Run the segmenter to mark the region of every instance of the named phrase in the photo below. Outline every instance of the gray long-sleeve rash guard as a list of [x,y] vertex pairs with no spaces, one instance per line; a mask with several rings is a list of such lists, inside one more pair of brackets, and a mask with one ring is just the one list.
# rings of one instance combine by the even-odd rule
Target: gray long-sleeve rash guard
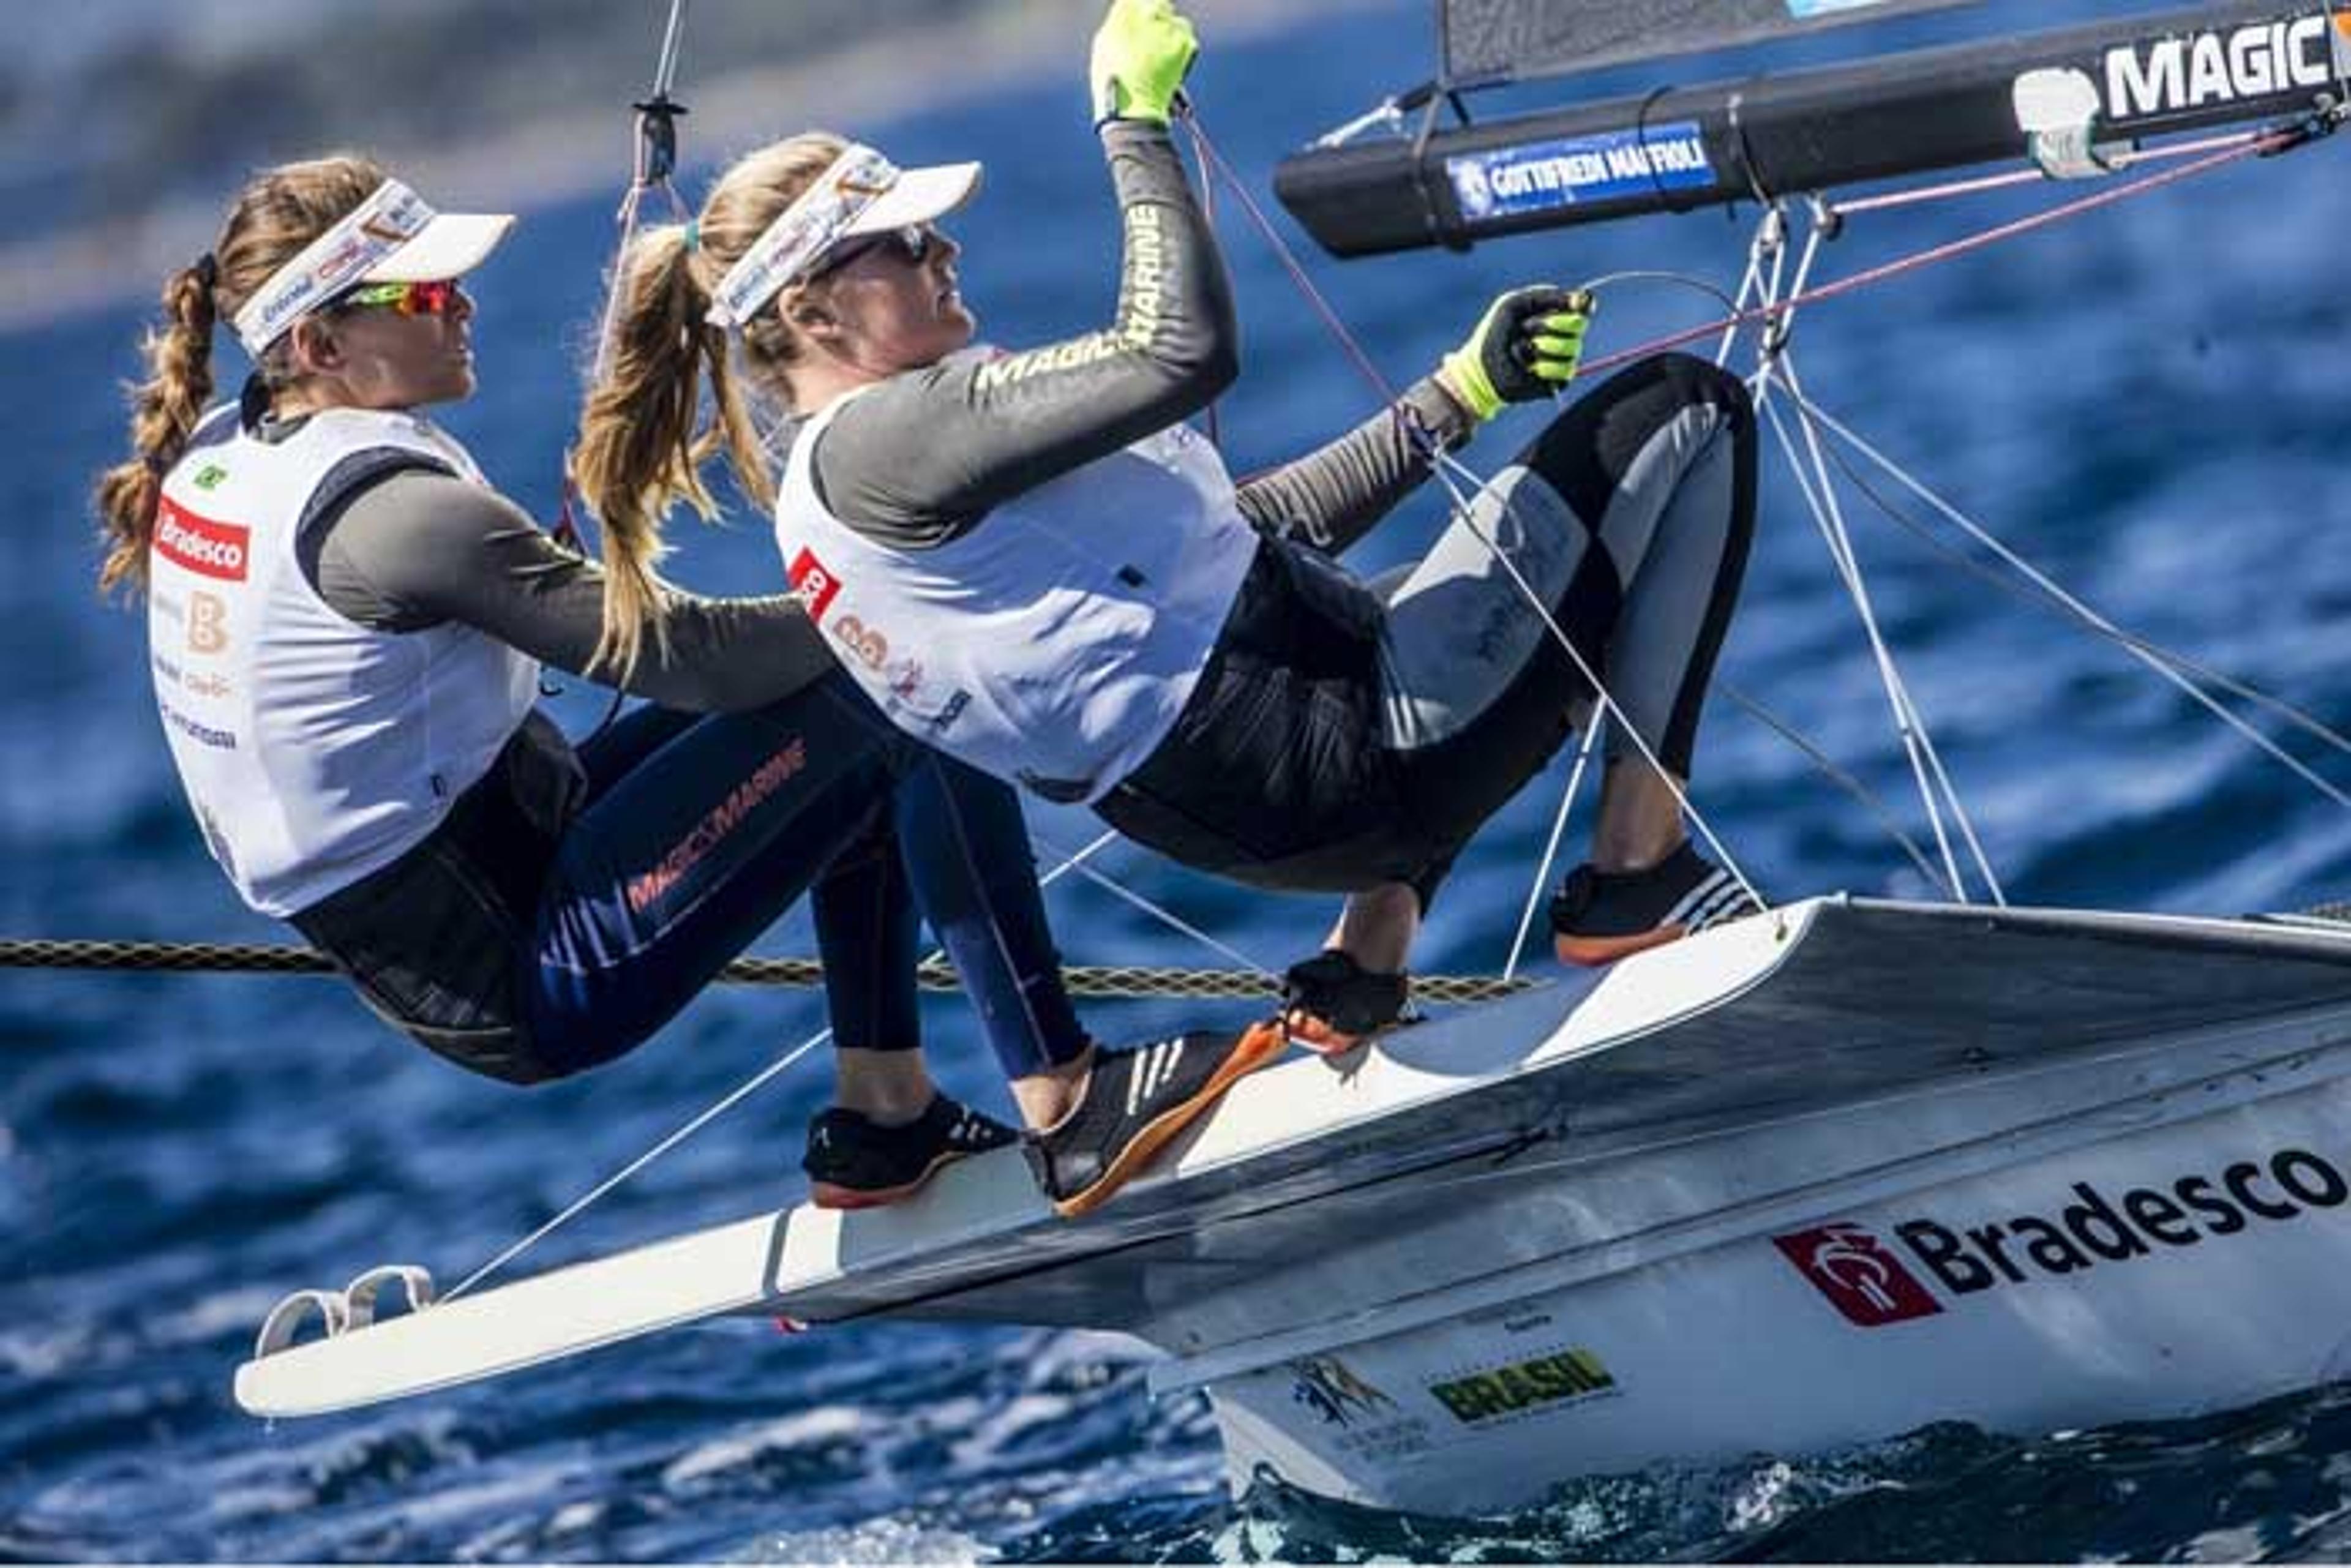
[[[1006,358],[965,353],[881,383],[843,407],[823,434],[812,460],[815,481],[829,507],[847,525],[889,547],[917,551],[960,537],[1001,502],[1199,412],[1229,386],[1238,369],[1238,330],[1227,274],[1165,128],[1139,122],[1110,121],[1102,135],[1123,216],[1124,246],[1117,312],[1111,328]],[[1408,419],[1448,450],[1468,441],[1476,421],[1432,380],[1422,380],[1389,408],[1327,446],[1239,486],[1238,505],[1254,526],[1337,551],[1361,537],[1429,475],[1428,451],[1401,423]]]
[[[451,621],[469,625],[550,666],[584,676],[601,633],[604,576],[600,565],[556,543],[520,507],[497,493],[430,468],[407,467],[376,481],[312,524],[299,555],[308,578],[331,608],[360,624],[386,632],[412,632]],[[665,649],[648,637],[625,688],[664,706],[699,712],[749,709],[778,700],[824,674],[833,664],[799,601],[785,595],[750,599],[714,599],[678,592],[670,600]]]

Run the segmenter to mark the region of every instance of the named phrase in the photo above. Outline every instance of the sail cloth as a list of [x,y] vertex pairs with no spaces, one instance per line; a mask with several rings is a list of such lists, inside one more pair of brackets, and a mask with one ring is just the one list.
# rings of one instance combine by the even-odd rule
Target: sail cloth
[[1460,85],[1573,72],[1611,64],[1685,55],[1713,48],[1761,42],[1836,26],[1970,4],[1975,0],[1440,0],[1440,26],[1447,81]]

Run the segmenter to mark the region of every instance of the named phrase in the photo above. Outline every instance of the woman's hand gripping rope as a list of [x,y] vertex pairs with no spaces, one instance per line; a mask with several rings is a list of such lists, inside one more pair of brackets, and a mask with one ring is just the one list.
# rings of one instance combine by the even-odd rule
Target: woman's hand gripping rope
[[1167,124],[1175,100],[1198,52],[1193,24],[1176,10],[1169,0],[1114,0],[1092,40],[1090,73],[1095,124],[1121,119]]
[[1446,391],[1481,423],[1492,419],[1506,404],[1544,400],[1562,390],[1575,378],[1596,300],[1590,292],[1545,284],[1515,288],[1496,298],[1462,347],[1445,357],[1436,375]]

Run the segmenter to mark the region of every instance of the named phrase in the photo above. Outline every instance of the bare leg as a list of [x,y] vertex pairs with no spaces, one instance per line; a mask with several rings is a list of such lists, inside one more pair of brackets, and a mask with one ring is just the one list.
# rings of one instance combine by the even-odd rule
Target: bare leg
[[1417,898],[1406,883],[1386,883],[1350,896],[1325,945],[1345,953],[1365,970],[1376,974],[1394,974],[1403,971],[1421,919]]
[[1024,1124],[1031,1131],[1047,1131],[1061,1123],[1081,1103],[1088,1082],[1094,1053],[1091,1048],[1079,1058],[1041,1073],[1011,1080],[1008,1085]]
[[1589,861],[1594,870],[1609,874],[1646,870],[1664,861],[1687,837],[1677,792],[1645,758],[1630,756],[1610,759],[1605,768]]
[[837,1104],[885,1126],[904,1125],[919,1119],[936,1093],[919,1050],[881,1051],[845,1049],[835,1051]]

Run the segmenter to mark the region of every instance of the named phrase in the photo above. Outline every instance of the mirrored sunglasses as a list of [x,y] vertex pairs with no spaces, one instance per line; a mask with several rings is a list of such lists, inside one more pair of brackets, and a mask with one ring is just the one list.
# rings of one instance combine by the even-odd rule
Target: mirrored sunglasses
[[367,308],[391,308],[404,316],[444,316],[455,310],[459,300],[466,298],[457,279],[366,284],[353,289],[333,303],[335,309]]
[[941,237],[929,224],[908,225],[870,235],[858,236],[835,249],[808,273],[805,281],[811,281],[843,268],[863,256],[883,249],[910,266],[920,265]]

